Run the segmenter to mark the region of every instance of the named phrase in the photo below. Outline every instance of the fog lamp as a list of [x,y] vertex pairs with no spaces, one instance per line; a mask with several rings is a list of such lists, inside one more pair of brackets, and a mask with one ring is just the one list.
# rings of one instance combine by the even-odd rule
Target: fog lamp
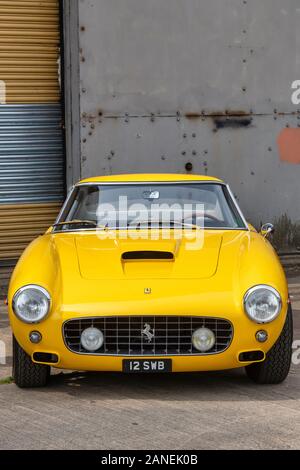
[[81,344],[86,351],[93,352],[98,351],[102,346],[104,342],[104,337],[102,331],[96,328],[93,327],[85,329],[82,333],[81,338]]
[[204,353],[210,351],[214,346],[216,342],[215,334],[212,330],[205,328],[201,328],[196,330],[193,334],[192,339],[192,343],[195,349],[199,351]]

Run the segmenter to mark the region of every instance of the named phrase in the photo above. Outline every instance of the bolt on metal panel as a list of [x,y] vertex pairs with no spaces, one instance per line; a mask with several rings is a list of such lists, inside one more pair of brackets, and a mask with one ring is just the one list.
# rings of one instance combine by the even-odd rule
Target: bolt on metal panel
[[300,50],[300,35],[299,30],[300,8],[298,0],[250,0],[210,0],[164,0],[116,0],[112,2],[97,2],[86,0],[79,3],[81,150],[81,168],[83,177],[100,174],[139,172],[180,172],[213,174],[230,182],[249,220],[257,225],[286,213],[294,220],[300,219],[298,173],[300,161],[300,112],[291,100],[291,83],[299,78]]

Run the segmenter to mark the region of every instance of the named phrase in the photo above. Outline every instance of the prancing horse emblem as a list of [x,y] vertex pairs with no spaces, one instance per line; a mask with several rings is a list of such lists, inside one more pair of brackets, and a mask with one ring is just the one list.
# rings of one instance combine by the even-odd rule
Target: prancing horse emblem
[[142,335],[144,335],[147,339],[148,343],[151,343],[155,335],[155,331],[153,328],[153,333],[151,333],[151,326],[149,324],[145,324],[144,326],[144,330],[142,330]]

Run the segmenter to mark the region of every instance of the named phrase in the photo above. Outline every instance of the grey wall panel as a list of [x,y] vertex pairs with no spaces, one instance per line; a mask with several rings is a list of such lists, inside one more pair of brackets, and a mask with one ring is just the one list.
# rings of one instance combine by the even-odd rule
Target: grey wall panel
[[294,220],[300,219],[300,191],[298,167],[281,161],[277,144],[277,137],[285,126],[296,127],[298,120],[296,116],[289,117],[283,116],[277,118],[262,116],[252,117],[249,126],[244,118],[225,118],[227,127],[218,127],[224,125],[224,117],[194,119],[178,118],[155,118],[154,122],[149,119],[131,118],[128,123],[124,120],[106,119],[96,125],[93,134],[89,137],[89,127],[84,129],[84,135],[87,140],[84,149],[86,154],[94,157],[84,159],[82,163],[83,177],[101,174],[148,172],[186,173],[186,163],[192,163],[194,173],[207,174],[223,178],[230,183],[248,219],[258,225],[263,221],[273,220],[277,216],[287,213]]
[[81,173],[81,165],[80,156],[81,152],[80,143],[81,138],[80,131],[80,71],[80,67],[79,62],[80,58],[79,45],[79,8],[77,0],[63,0],[63,20],[64,60],[64,89],[65,111],[66,118],[65,123],[66,157],[66,182],[68,190],[76,182],[80,179]]
[[82,64],[81,69],[82,87],[86,90],[82,98],[84,106],[89,109],[97,104],[106,113],[147,113],[152,112],[173,113],[177,110],[186,113],[221,111],[226,109],[237,110],[252,110],[256,113],[273,113],[274,108],[287,113],[292,109],[290,88],[293,80],[299,79],[300,47],[300,5],[298,0],[191,0],[84,0],[79,3],[80,13]]
[[[72,84],[80,80],[80,103],[76,105],[76,94],[74,90],[76,111],[80,109],[81,171],[83,177],[101,174],[139,172],[185,172],[187,162],[193,165],[192,172],[206,173],[222,177],[231,183],[248,218],[256,224],[288,213],[293,220],[300,220],[300,187],[299,183],[300,139],[295,135],[292,140],[285,136],[286,154],[292,150],[294,162],[284,162],[277,141],[287,127],[300,133],[300,108],[291,103],[291,83],[300,78],[300,5],[298,0],[100,0],[72,0],[79,8],[79,18],[73,19],[73,28],[78,29],[79,39],[80,67],[79,78],[75,72]],[[78,145],[77,136],[72,136],[73,149]]]
[[1,105],[0,110],[0,204],[10,204],[55,201],[61,201],[64,196],[64,164],[61,105]]

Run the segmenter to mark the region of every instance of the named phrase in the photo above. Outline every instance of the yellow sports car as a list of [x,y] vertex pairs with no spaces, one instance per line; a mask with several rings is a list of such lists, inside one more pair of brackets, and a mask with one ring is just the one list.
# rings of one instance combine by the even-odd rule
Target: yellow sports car
[[271,224],[264,225],[259,233],[247,223],[228,185],[216,178],[201,176],[147,174],[139,175],[100,177],[84,180],[74,186],[55,224],[27,248],[14,271],[9,288],[8,305],[13,335],[13,372],[15,383],[21,387],[38,387],[47,385],[51,367],[84,371],[115,371],[129,373],[158,373],[220,370],[245,367],[248,376],[257,383],[275,384],[284,381],[290,369],[293,330],[291,309],[285,275],[277,256],[267,238],[273,228]]

